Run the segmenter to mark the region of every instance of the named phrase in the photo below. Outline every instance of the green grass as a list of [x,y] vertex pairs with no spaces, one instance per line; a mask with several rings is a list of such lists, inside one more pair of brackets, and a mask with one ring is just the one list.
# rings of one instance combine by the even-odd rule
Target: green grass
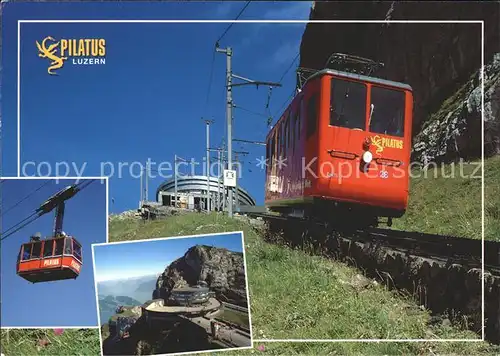
[[[381,338],[393,339],[426,338],[477,339],[477,335],[471,332],[452,327],[432,327],[428,326],[429,314],[419,308],[410,300],[373,283],[359,283],[360,272],[341,263],[264,241],[253,228],[243,221],[215,214],[210,215],[193,213],[150,222],[134,220],[112,220],[109,228],[110,242],[171,236],[233,231],[243,231],[245,238],[248,280],[250,288],[251,316],[254,339],[338,339]],[[427,354],[433,352],[443,354],[494,354],[494,349],[485,342],[447,344],[435,342],[431,343],[352,343],[266,344],[266,354]],[[240,354],[255,351],[230,352]]]
[[[393,229],[450,235],[481,239],[481,176],[480,161],[462,165],[458,163],[454,165],[455,173],[451,179],[452,165],[448,165],[444,167],[432,168],[426,171],[413,171],[415,178],[411,179],[409,206],[407,212],[402,218],[394,220]],[[485,239],[500,241],[500,198],[500,157],[485,159]],[[463,174],[460,173],[462,168]]]
[[7,356],[24,355],[100,355],[99,329],[66,329],[61,335],[55,336],[53,329],[1,329],[1,352]]

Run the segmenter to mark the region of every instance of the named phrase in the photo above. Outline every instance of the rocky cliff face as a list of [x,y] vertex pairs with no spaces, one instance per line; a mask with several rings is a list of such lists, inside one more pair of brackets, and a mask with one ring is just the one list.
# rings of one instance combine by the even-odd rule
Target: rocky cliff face
[[[335,52],[346,53],[371,58],[386,65],[377,75],[390,80],[405,82],[414,88],[414,123],[413,128],[415,148],[414,159],[421,161],[446,160],[462,157],[467,158],[480,154],[481,112],[479,70],[481,66],[481,24],[462,23],[458,24],[333,24],[308,24],[303,35],[300,52],[300,66],[315,69],[323,68],[329,56]],[[376,1],[348,2],[326,1],[313,3],[310,18],[314,20],[330,19],[337,20],[441,20],[445,19],[466,20],[484,20],[485,64],[490,64],[485,80],[485,104],[486,154],[500,153],[498,96],[499,91],[498,62],[494,55],[500,52],[499,4],[495,2],[457,2],[453,1],[437,2],[386,2]]]
[[193,285],[200,281],[205,281],[221,301],[225,301],[242,306],[247,307],[245,274],[243,254],[230,251],[226,249],[209,246],[198,245],[189,249],[184,256],[171,263],[159,277],[157,283],[156,288],[153,294],[153,299],[160,298],[167,298],[172,289],[189,285]]

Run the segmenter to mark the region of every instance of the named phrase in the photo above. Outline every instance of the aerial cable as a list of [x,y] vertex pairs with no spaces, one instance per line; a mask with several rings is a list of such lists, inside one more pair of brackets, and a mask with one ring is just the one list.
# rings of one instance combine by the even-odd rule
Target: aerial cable
[[[36,212],[34,213],[33,213],[29,216],[13,226],[8,229],[1,234],[2,236],[1,241],[2,241],[24,227],[38,219],[42,214]],[[32,219],[26,222],[25,221],[29,219]],[[13,229],[15,230],[11,231],[9,231]],[[25,222],[24,224],[22,223]]]
[[81,182],[77,184],[76,185],[76,186],[78,189],[80,191],[86,188],[86,187],[96,181],[94,180],[96,179],[91,179],[93,180],[86,180]]
[[1,216],[3,217],[5,214],[16,207],[21,203],[38,191],[52,181],[49,179],[39,187],[29,194],[23,198],[15,204],[4,211],[3,211]]
[[300,51],[294,58],[290,64],[281,77],[279,81],[280,84],[284,78],[289,71],[292,67],[295,62],[299,56],[300,55]]
[[[6,230],[2,233],[2,237],[0,241],[2,241],[13,234],[39,218],[47,212],[37,210],[29,216]],[[84,181],[80,183],[72,185],[80,191],[84,189],[96,180],[90,180],[88,181]],[[15,231],[10,231],[13,230]]]

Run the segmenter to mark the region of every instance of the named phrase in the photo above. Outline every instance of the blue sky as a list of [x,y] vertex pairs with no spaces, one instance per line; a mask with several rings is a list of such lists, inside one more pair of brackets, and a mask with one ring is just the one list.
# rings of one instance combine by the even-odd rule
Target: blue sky
[[230,233],[232,234],[212,235],[204,236],[157,240],[153,241],[148,240],[139,242],[121,243],[94,246],[94,253],[96,273],[96,278],[97,282],[123,279],[162,273],[170,263],[184,255],[188,249],[196,245],[205,245],[223,248],[236,252],[242,252],[242,233]]
[[[61,166],[59,173],[74,176],[83,170],[86,176],[111,175],[110,165],[101,162],[113,162],[115,172],[110,180],[111,213],[137,208],[139,192],[138,165],[131,172],[129,166],[133,162],[144,162],[149,158],[154,162],[172,162],[174,154],[203,163],[205,155],[205,126],[201,121],[202,116],[214,118],[215,122],[211,127],[211,147],[220,144],[225,134],[225,57],[222,53],[215,56],[210,96],[206,106],[214,44],[229,24],[107,24],[23,23],[21,30],[21,166],[28,162],[49,162],[52,168],[49,173],[46,165],[38,174],[55,176],[55,162],[68,162],[68,172]],[[234,19],[243,6],[243,2],[121,3],[7,3],[3,11],[3,80],[2,87],[3,175],[17,175],[17,114],[16,110],[17,80],[17,19]],[[278,82],[297,54],[305,24],[234,24],[220,42],[221,47],[233,47],[233,73],[251,79]],[[76,66],[67,62],[56,77],[47,74],[48,59],[38,57],[35,42],[49,35],[55,38],[106,38],[106,64],[97,66]],[[308,19],[311,2],[252,2],[239,19]],[[250,152],[243,160],[243,174],[240,182],[262,205],[264,192],[264,171],[256,166],[257,159],[266,153],[263,146],[235,143],[233,150]],[[234,112],[234,138],[263,141],[268,130],[267,118],[236,108]],[[250,86],[233,89],[234,104],[242,108],[266,115],[268,88]],[[270,101],[270,113],[275,115],[293,91],[295,84],[294,66],[282,80],[283,88],[274,88]],[[150,180],[150,199],[154,199],[155,188],[165,179],[158,177]],[[36,175],[33,166],[28,166],[25,175]],[[119,173],[118,162],[128,163]],[[195,173],[203,174],[199,165]]]
[[[2,241],[1,246],[1,319],[2,327],[59,326],[97,326],[97,320],[91,246],[92,243],[102,243],[106,241],[106,186],[99,181],[95,181],[66,202],[63,231],[75,237],[82,244],[84,261],[80,275],[76,280],[66,280],[32,284],[16,275],[16,260],[21,244],[27,242],[32,234],[39,232],[44,236],[49,236],[53,228],[54,212],[46,214]],[[17,180],[6,180],[1,183],[2,207],[2,231],[5,231],[33,213],[43,202],[58,191],[76,182],[68,179],[57,181],[53,180],[14,208],[10,208],[44,184],[46,179]]]

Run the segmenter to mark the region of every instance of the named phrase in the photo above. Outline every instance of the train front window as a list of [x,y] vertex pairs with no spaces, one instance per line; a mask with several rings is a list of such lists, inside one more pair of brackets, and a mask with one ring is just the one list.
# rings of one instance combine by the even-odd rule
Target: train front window
[[331,84],[330,125],[348,128],[365,130],[366,110],[366,100],[367,94],[365,84],[357,82],[344,80],[332,77]]
[[23,245],[23,249],[22,260],[29,260],[31,255],[32,245],[34,244],[28,243],[30,244],[25,244]]
[[53,245],[54,241],[52,240],[46,240],[44,241],[44,245],[43,256],[45,257],[52,256],[53,252]]
[[41,248],[42,242],[35,242],[34,244],[33,242],[32,254],[31,258],[40,258],[41,256]]
[[374,133],[386,134],[386,135],[403,137],[404,133],[404,120],[405,98],[405,93],[402,91],[373,86],[371,87],[371,103],[370,111],[371,113],[370,126],[369,130]]
[[73,240],[73,253],[76,258],[81,261],[82,259],[81,247],[77,241]]

